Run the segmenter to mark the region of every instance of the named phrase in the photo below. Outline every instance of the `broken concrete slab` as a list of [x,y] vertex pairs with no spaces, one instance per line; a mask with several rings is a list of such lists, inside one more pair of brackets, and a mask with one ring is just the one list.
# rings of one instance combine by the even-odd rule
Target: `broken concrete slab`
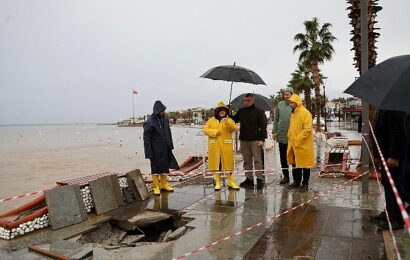
[[187,227],[185,226],[181,226],[183,227],[180,227],[170,234],[168,238],[168,241],[177,239],[184,234],[187,229]]
[[124,231],[120,231],[118,232],[112,232],[112,234],[107,240],[103,241],[103,244],[106,245],[115,246],[120,244],[120,243],[127,234],[128,233]]
[[143,239],[146,236],[143,234],[141,235],[128,235],[120,242],[121,246],[132,247],[136,246],[136,243]]
[[9,255],[0,251],[0,259],[5,260],[12,260],[16,258],[12,257]]
[[169,236],[172,232],[172,230],[168,230],[163,238],[161,242],[166,242],[170,239],[168,239]]
[[79,223],[87,219],[87,214],[85,206],[82,197],[80,187],[79,185],[68,185],[66,186],[56,187],[45,192],[45,196],[49,214],[50,218],[51,226],[53,230],[59,229]]
[[59,240],[61,241],[56,241],[50,244],[50,249],[48,250],[59,255],[68,255],[77,250],[82,246],[79,243],[67,241],[65,240]]
[[81,248],[75,251],[69,255],[70,260],[71,259],[78,260],[86,259],[92,256],[93,254],[93,249],[89,247],[81,247]]
[[142,227],[162,221],[171,217],[171,215],[166,213],[154,211],[145,211],[144,213],[136,215],[126,220],[113,220],[113,224],[124,230],[128,231],[133,230],[137,227]]
[[147,187],[143,178],[140,170],[136,169],[126,174],[128,183],[129,185],[132,189],[134,194],[137,201],[142,201],[148,198],[149,198],[149,193]]
[[111,176],[106,176],[90,182],[89,184],[91,192],[95,206],[96,213],[99,215],[116,209],[124,204],[122,195],[117,176],[115,175],[109,175]]
[[84,259],[91,256],[93,252],[92,248],[86,246],[82,246],[81,244],[64,240],[59,240],[61,241],[56,241],[51,244],[50,245],[50,251],[59,255],[69,256],[69,259]]

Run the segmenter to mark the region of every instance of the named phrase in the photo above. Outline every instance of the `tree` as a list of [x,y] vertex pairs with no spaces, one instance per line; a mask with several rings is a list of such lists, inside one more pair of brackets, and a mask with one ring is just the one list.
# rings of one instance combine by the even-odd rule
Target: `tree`
[[[310,64],[312,72],[316,101],[315,99],[315,111],[317,115],[320,115],[320,89],[319,64],[323,64],[326,60],[331,60],[334,50],[332,43],[336,39],[329,30],[332,25],[329,23],[324,23],[321,27],[319,23],[318,18],[314,17],[311,21],[304,21],[305,33],[299,33],[294,36],[294,40],[298,43],[293,49],[293,52],[300,51],[299,62],[306,64]],[[316,131],[321,131],[320,126],[320,118],[317,116],[316,127]]]
[[193,112],[192,109],[188,109],[187,112],[188,117],[189,119],[189,123],[193,122],[192,121],[193,116]]
[[284,89],[282,89],[278,91],[276,95],[270,95],[270,96],[269,100],[270,99],[273,105],[273,107],[275,110],[278,104],[282,99],[282,94]]
[[304,93],[305,101],[306,108],[312,113],[311,95],[311,90],[313,86],[313,83],[311,79],[311,66],[308,65],[310,64],[304,64],[300,62],[297,65],[298,68],[291,74],[291,79],[289,82],[289,86],[293,88],[296,94],[297,93]]

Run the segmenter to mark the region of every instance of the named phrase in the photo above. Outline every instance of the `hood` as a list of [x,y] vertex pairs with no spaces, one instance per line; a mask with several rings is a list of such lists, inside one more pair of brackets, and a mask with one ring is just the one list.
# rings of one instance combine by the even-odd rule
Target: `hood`
[[293,102],[297,104],[299,107],[302,103],[302,100],[299,95],[295,94],[291,94],[293,95],[289,98],[288,102]]
[[166,106],[164,105],[163,104],[161,101],[157,100],[158,101],[155,101],[153,108],[153,115],[157,115],[161,112],[166,110]]
[[222,102],[219,102],[214,110],[214,116],[217,117],[220,110],[226,110],[226,113],[228,116],[229,112],[229,108],[223,103],[225,102],[220,101]]

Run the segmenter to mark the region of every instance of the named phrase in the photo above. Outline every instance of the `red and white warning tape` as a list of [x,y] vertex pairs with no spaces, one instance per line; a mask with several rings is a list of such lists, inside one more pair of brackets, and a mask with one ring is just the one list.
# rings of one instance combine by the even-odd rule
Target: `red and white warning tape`
[[44,192],[48,190],[49,189],[44,189],[46,190],[43,190],[32,192],[25,194],[15,196],[7,198],[0,199],[0,203],[3,202],[9,201],[22,198],[30,196],[39,194]]
[[264,220],[254,225],[244,229],[211,243],[180,256],[172,259],[175,260],[179,260],[202,251],[211,247],[222,243],[227,240],[232,239],[251,230],[255,229],[258,227],[276,219],[301,207],[310,203],[315,200],[316,200],[345,185],[359,178],[368,173],[368,171],[357,176],[338,185],[325,192],[321,192],[316,195],[310,199],[303,202],[293,207],[283,211],[272,217]]

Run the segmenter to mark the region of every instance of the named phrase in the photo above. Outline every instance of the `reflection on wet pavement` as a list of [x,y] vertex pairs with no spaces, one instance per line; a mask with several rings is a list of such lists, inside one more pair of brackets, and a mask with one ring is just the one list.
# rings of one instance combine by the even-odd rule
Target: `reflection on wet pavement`
[[[384,259],[384,246],[381,234],[376,232],[375,224],[369,222],[369,215],[383,209],[384,203],[376,182],[369,180],[369,194],[361,194],[361,181],[353,181],[335,191],[275,219],[203,250],[197,251],[191,259],[291,259],[297,257],[304,259]],[[255,225],[303,202],[344,182],[344,178],[318,178],[318,168],[312,170],[309,192],[302,193],[297,190],[291,190],[277,184],[281,177],[278,146],[265,153],[265,168],[278,170],[266,176],[266,186],[263,190],[243,189],[236,191],[223,187],[221,191],[214,191],[211,179],[199,178],[179,187],[175,187],[175,193],[163,193],[159,196],[151,197],[147,204],[147,209],[176,213],[192,220],[185,225],[191,230],[176,241],[165,246],[152,259],[168,259],[178,257]],[[320,140],[315,143],[318,161],[323,160],[325,145]],[[237,183],[243,180],[244,176],[236,176]]]

